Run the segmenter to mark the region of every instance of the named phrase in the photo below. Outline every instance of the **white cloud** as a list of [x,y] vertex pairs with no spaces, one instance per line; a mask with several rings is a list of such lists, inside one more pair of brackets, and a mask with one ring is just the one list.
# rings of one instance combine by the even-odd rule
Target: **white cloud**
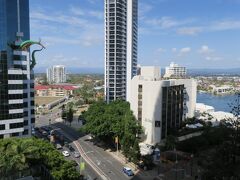
[[94,4],[98,3],[100,1],[98,0],[87,0],[89,3]]
[[217,55],[216,54],[214,49],[210,49],[207,45],[202,45],[200,49],[199,48],[198,53],[202,55],[205,59],[205,60],[210,61],[218,61],[223,59],[223,58]]
[[202,32],[202,28],[200,27],[185,27],[177,29],[177,33],[181,35],[196,35],[201,32]]
[[181,27],[176,30],[177,34],[184,35],[196,35],[203,32],[212,32],[221,31],[236,30],[240,30],[240,20],[217,20],[219,21],[209,22],[203,25],[188,27]]
[[215,31],[233,30],[235,30],[240,29],[240,20],[221,20],[223,21],[214,22],[210,28],[210,30]]
[[139,12],[138,12],[140,19],[143,19],[146,13],[150,12],[153,8],[153,6],[148,3],[147,4],[145,3],[140,2],[139,5]]
[[211,61],[218,61],[224,59],[222,57],[214,56],[209,56],[205,57],[206,60]]
[[191,48],[189,47],[184,47],[186,48],[182,48],[180,51],[180,53],[187,53],[191,51]]
[[202,47],[197,51],[201,54],[206,55],[210,54],[214,52],[214,50],[209,48],[207,45],[202,45]]
[[46,21],[58,23],[62,24],[66,24],[74,26],[86,27],[88,23],[86,22],[88,21],[82,18],[71,16],[56,14],[50,15],[46,13],[38,12],[32,12],[30,15],[31,19],[36,20]]
[[83,10],[79,7],[77,7],[71,6],[70,8],[70,12],[75,15],[79,16],[83,16],[85,14]]
[[177,48],[173,48],[170,50],[174,53],[177,52]]
[[176,27],[186,24],[187,24],[193,21],[192,19],[178,20],[176,20],[171,17],[163,16],[165,17],[157,18],[144,21],[146,22],[146,23],[156,27],[158,28],[165,29]]
[[46,42],[52,45],[53,44],[62,44],[75,45],[79,45],[87,47],[89,46],[93,46],[99,44],[101,44],[103,40],[100,38],[96,36],[92,35],[89,34],[88,36],[86,33],[85,37],[83,34],[83,37],[75,38],[74,39],[54,36],[46,36],[42,38],[43,42]]
[[191,52],[191,48],[189,47],[185,47],[181,49],[180,50],[178,55],[181,56],[182,56]]
[[103,19],[103,12],[101,11],[89,11],[89,15],[93,17],[95,17],[99,19]]
[[166,52],[166,49],[162,48],[158,48],[157,51],[158,53],[162,53]]

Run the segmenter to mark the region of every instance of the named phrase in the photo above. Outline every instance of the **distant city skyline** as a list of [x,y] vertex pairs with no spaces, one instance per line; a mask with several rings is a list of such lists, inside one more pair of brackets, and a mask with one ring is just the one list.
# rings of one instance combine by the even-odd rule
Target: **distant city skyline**
[[[171,61],[175,62],[190,69],[203,68],[233,68],[240,67],[240,55],[238,52],[238,46],[240,39],[240,16],[239,12],[240,4],[240,0],[211,0],[194,1],[188,0],[181,1],[173,0],[139,0],[139,38],[138,63],[142,65],[155,65],[163,67],[169,65]],[[100,69],[104,70],[104,0],[85,0],[81,2],[77,0],[61,1],[61,3],[55,0],[46,2],[30,0],[30,11],[31,39],[36,39],[41,38],[43,43],[47,46],[46,52],[38,57],[39,61],[36,67],[36,71],[54,64],[62,64],[70,68],[83,68]]]

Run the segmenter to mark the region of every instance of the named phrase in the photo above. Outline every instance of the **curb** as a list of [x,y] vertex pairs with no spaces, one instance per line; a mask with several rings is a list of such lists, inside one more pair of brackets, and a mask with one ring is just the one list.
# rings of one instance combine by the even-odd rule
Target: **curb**
[[134,172],[134,173],[138,173],[140,170],[136,168],[136,165],[131,162],[127,162],[126,164],[125,158],[124,160],[122,157],[119,156],[123,156],[124,157],[120,152],[118,157],[116,154],[116,152],[110,152],[109,149],[105,151],[112,156],[114,158],[126,166],[130,167]]

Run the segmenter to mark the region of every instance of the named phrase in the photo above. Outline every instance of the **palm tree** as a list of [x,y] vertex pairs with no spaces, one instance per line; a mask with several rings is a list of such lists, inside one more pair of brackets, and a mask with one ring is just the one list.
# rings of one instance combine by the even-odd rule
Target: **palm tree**
[[23,170],[27,170],[29,167],[28,163],[27,163],[25,154],[24,153],[24,149],[22,148],[19,140],[15,139],[11,143],[7,141],[2,147],[3,153],[1,153],[0,166],[0,170],[6,177],[15,175],[16,173],[17,172],[21,177],[21,173]]

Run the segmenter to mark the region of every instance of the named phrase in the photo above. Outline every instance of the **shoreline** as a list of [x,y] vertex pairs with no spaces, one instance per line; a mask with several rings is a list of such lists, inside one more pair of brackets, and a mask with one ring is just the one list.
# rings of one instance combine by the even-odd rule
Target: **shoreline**
[[204,94],[209,94],[215,96],[230,96],[235,95],[235,92],[224,93],[218,94],[207,91],[201,90],[197,90],[197,93]]

